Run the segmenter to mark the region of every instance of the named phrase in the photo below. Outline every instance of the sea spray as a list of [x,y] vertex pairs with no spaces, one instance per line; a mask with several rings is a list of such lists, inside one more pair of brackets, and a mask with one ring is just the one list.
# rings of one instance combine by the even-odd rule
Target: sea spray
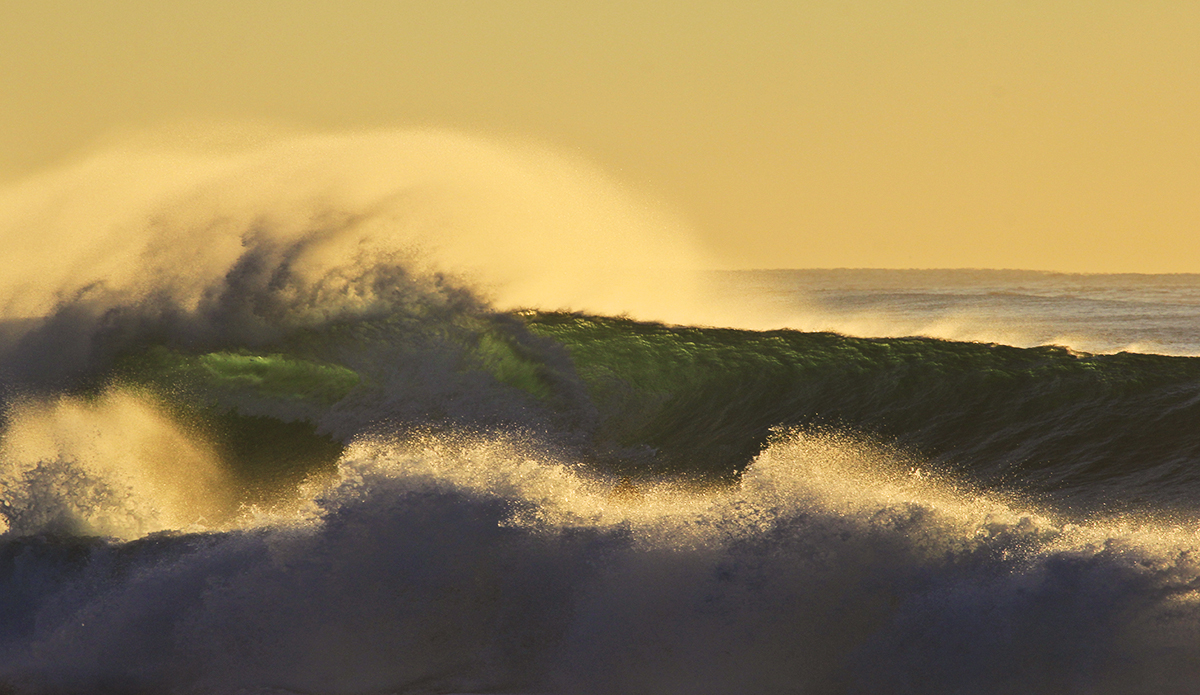
[[0,310],[5,318],[42,317],[75,303],[100,313],[115,306],[165,300],[187,313],[247,273],[278,266],[310,284],[326,277],[325,294],[296,295],[290,307],[293,321],[369,306],[373,297],[338,287],[330,273],[355,274],[391,257],[419,277],[445,273],[467,280],[503,308],[531,306],[653,313],[684,297],[698,257],[679,222],[582,163],[530,144],[496,142],[445,131],[413,130],[279,139],[242,152],[163,151],[133,145],[99,152],[70,167],[42,175],[0,193],[0,241],[10,258],[0,279]]
[[5,427],[0,432],[0,511],[13,535],[45,534],[99,536],[128,539],[163,530],[218,528],[232,512],[230,484],[214,450],[200,437],[181,426],[151,397],[115,389],[89,399],[66,396],[43,400],[28,399],[9,404]]
[[[263,686],[298,692],[430,691],[701,692],[955,692],[984,681],[992,692],[1026,692],[1046,684],[1090,692],[1126,692],[1142,678],[1174,692],[1190,683],[1196,626],[1194,533],[1181,530],[1065,526],[1034,513],[971,497],[912,473],[863,442],[784,434],[749,468],[741,489],[699,495],[648,489],[636,504],[611,498],[615,482],[596,479],[523,443],[465,436],[409,446],[367,441],[348,450],[337,479],[316,495],[319,523],[204,536],[158,537],[123,546],[54,544],[35,538],[5,544],[7,591],[28,597],[19,608],[9,604],[2,670],[9,684],[66,690],[106,688],[216,691]],[[877,475],[859,464],[864,456],[885,466]]]

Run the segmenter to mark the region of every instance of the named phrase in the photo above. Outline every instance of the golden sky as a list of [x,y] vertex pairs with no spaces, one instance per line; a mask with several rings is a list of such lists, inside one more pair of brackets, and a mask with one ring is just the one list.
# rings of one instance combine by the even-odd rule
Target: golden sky
[[1189,0],[995,0],[702,2],[546,1],[305,2],[140,0],[89,2],[0,0],[0,179],[12,181],[64,161],[108,139],[145,128],[214,121],[328,131],[432,125],[540,141],[585,159],[683,216],[725,267],[1002,267],[1094,272],[1200,272],[1200,3]]

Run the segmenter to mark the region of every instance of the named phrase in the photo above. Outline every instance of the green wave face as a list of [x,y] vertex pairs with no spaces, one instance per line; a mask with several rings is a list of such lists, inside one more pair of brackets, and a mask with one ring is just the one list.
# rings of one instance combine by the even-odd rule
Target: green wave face
[[275,398],[310,399],[329,404],[342,400],[361,381],[357,373],[347,368],[295,359],[280,355],[252,355],[216,351],[180,363],[179,370],[185,379],[203,374],[203,379],[221,388],[242,390],[251,389]]
[[158,347],[149,352],[140,366],[139,374],[151,382],[175,387],[184,384],[219,400],[236,394],[253,396],[267,400],[310,402],[314,405],[329,406],[342,399],[361,383],[361,378],[355,371],[339,365],[321,363],[280,354],[258,354],[223,351],[194,355],[183,354]]
[[450,321],[417,321],[393,317],[336,324],[319,331],[304,331],[259,350],[239,349],[204,352],[156,345],[124,353],[94,388],[112,382],[149,391],[217,446],[230,470],[242,477],[243,486],[260,490],[296,484],[313,471],[331,471],[346,442],[361,433],[383,429],[394,435],[448,428],[545,426],[556,410],[579,411],[573,400],[582,387],[571,388],[570,363],[562,349],[529,334],[517,320],[457,315]]
[[339,440],[317,430],[321,415],[361,385],[360,375],[346,367],[280,354],[254,354],[247,351],[219,351],[191,355],[157,345],[139,354],[130,354],[119,360],[115,369],[117,383],[149,390],[168,405],[177,417],[214,446],[243,492],[243,503],[264,504],[315,474],[331,474],[344,446]]
[[544,377],[545,367],[502,336],[490,333],[483,333],[471,352],[474,365],[491,375],[499,382],[521,390],[541,400],[550,400],[553,395],[553,388]]
[[[601,412],[602,433],[624,445],[644,444],[656,450],[652,468],[673,474],[735,477],[779,426],[848,429],[897,445],[963,477],[989,486],[1014,487],[1048,500],[1061,499],[1082,505],[1111,479],[1143,477],[1157,504],[1189,504],[1200,487],[1200,427],[1200,359],[1137,354],[1087,355],[1052,346],[1029,349],[919,338],[857,339],[838,335],[789,331],[760,332],[667,326],[616,319],[564,314],[540,314],[530,319],[529,330],[565,345]],[[1178,480],[1179,486],[1153,487],[1155,480]]]
[[[1200,484],[1191,462],[1200,458],[1200,360],[1139,354],[1085,355],[1054,347],[1028,349],[918,338],[858,339],[832,334],[681,327],[575,314],[530,312],[491,321],[476,318],[421,335],[384,321],[343,325],[261,351],[225,350],[193,354],[158,346],[118,364],[121,379],[153,388],[226,435],[233,458],[268,458],[270,448],[255,441],[308,441],[327,466],[355,430],[336,430],[330,418],[388,413],[389,427],[523,427],[552,436],[568,436],[583,459],[619,475],[681,478],[705,484],[734,481],[779,427],[851,430],[901,448],[983,486],[1018,486],[1024,493],[1082,501],[1108,481],[1135,472],[1147,480],[1181,480],[1179,487],[1146,492],[1160,503],[1174,494],[1182,504]],[[291,428],[267,435],[274,422]]]

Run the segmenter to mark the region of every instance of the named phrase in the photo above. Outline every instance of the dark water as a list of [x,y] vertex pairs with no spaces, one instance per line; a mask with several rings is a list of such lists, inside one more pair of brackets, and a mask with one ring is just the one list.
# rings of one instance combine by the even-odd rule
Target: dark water
[[[6,402],[0,485],[0,692],[261,693],[1189,693],[1200,683],[1200,426],[1200,358],[1196,358],[1200,281],[1191,276],[1068,276],[1008,271],[778,271],[721,275],[717,291],[794,312],[794,325],[844,333],[675,326],[575,313],[493,311],[466,289],[383,265],[363,277],[377,297],[368,310],[312,315],[312,288],[281,257],[243,265],[192,307],[141,301],[97,312],[66,301],[52,317],[7,325],[0,365]],[[976,340],[946,340],[951,324]]]

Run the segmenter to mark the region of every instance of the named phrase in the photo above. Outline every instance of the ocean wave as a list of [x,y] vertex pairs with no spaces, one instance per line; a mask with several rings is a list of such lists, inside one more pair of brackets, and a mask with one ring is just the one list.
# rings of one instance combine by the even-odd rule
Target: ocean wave
[[231,156],[112,151],[0,195],[0,244],[14,255],[0,286],[0,693],[395,693],[728,693],[1189,692],[1200,675],[1196,506],[1200,491],[1200,358],[949,341],[925,337],[856,338],[834,333],[709,327],[678,294],[695,264],[670,223],[586,168],[540,151],[420,131],[302,139]]

